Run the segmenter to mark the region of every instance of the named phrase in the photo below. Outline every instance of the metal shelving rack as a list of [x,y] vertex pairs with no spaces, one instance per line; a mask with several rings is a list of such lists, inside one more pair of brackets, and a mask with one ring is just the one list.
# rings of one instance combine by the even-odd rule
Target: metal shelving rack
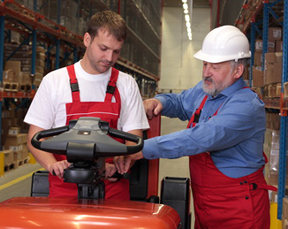
[[[287,110],[284,110],[282,105],[281,107],[281,130],[280,134],[281,134],[280,144],[279,167],[279,175],[278,198],[278,219],[281,219],[282,215],[283,205],[283,197],[285,196],[286,174],[286,136],[288,128],[287,127],[287,120],[288,122],[287,114]],[[288,80],[287,76],[288,70],[288,65],[287,67],[288,61],[288,27],[287,22],[288,24],[288,0],[284,0],[284,12],[283,35],[283,58],[282,77],[281,94],[282,92],[281,105],[283,102],[283,97],[284,89],[283,84]]]
[[[259,31],[262,36],[263,43],[262,60],[262,71],[264,71],[265,55],[268,50],[268,29],[270,20],[268,19],[271,14],[276,24],[277,20],[279,25],[283,26],[283,63],[282,76],[281,91],[282,96],[279,102],[280,106],[277,108],[280,110],[281,118],[280,131],[280,135],[279,164],[278,189],[278,199],[277,201],[278,205],[277,218],[281,220],[282,216],[283,202],[283,197],[285,196],[286,166],[286,144],[287,122],[287,110],[280,104],[283,104],[283,85],[287,80],[287,54],[288,54],[286,46],[287,46],[287,29],[285,23],[285,19],[287,16],[286,12],[288,12],[287,8],[288,6],[288,1],[286,0],[284,2],[284,23],[280,22],[276,11],[275,13],[273,10],[273,6],[283,1],[281,0],[277,0],[271,3],[267,0],[262,2],[263,4],[263,20],[262,35],[260,30],[257,26],[256,22],[251,23],[251,44],[255,44],[255,31]],[[252,80],[252,71],[250,71],[250,83]],[[253,50],[252,51],[252,60],[251,65],[253,65]],[[255,18],[252,19],[255,21]]]
[[[138,25],[138,31],[142,25],[149,30],[139,35],[128,25],[128,37],[134,37],[124,43],[123,53],[116,63],[115,67],[129,74],[136,79],[138,85],[143,97],[146,98],[150,96],[151,92],[156,91],[157,83],[160,79],[160,59],[161,37],[161,21],[163,4],[163,0],[156,1],[150,0],[143,1],[143,0],[124,1],[118,0],[74,0],[78,5],[78,10],[83,8],[83,5],[88,6],[89,11],[87,16],[87,20],[97,11],[109,9],[119,13],[125,19],[125,10],[132,9],[138,9],[137,13],[133,10],[133,14],[141,18],[141,25]],[[33,0],[33,9],[30,9],[20,4],[15,0],[0,0],[0,59],[4,60],[4,47],[5,31],[15,31],[25,36],[32,46],[31,69],[31,75],[35,75],[36,47],[37,43],[47,46],[46,58],[49,58],[50,50],[56,47],[55,58],[55,69],[61,67],[60,56],[60,50],[63,46],[67,50],[62,60],[63,61],[72,54],[74,62],[78,61],[79,56],[83,54],[85,48],[82,41],[82,36],[60,25],[60,8],[61,4],[66,2],[62,0],[53,1],[59,6],[53,11],[57,11],[57,20],[56,22],[39,13],[41,7],[37,6],[38,0]],[[32,86],[31,93],[0,91],[0,115],[2,112],[2,102],[4,98],[33,98],[36,88]],[[3,61],[0,61],[0,82],[3,83],[3,70],[4,66]],[[50,0],[43,0],[42,5],[48,4]],[[131,52],[125,52],[129,46]],[[138,55],[135,55],[134,49],[136,49]],[[137,46],[139,43],[142,48],[142,50]],[[137,41],[137,45],[133,46],[133,43]],[[152,63],[150,56],[154,56]],[[152,9],[153,13],[149,14]]]
[[[259,1],[257,4],[257,12],[251,18],[251,24],[249,28],[249,22],[250,21],[246,20],[243,27],[244,31],[247,29],[250,29],[250,37],[252,57],[251,60],[251,67],[254,63],[254,54],[255,48],[254,46],[255,42],[256,32],[262,36],[263,43],[262,60],[262,71],[264,71],[265,55],[268,50],[268,30],[269,24],[275,25],[277,23],[283,27],[283,62],[281,90],[281,98],[279,102],[280,106],[278,107],[274,107],[272,108],[280,110],[281,118],[280,130],[280,134],[279,165],[278,188],[278,199],[277,201],[278,205],[277,218],[281,220],[282,216],[283,200],[284,195],[285,197],[286,169],[286,144],[287,122],[287,109],[283,108],[283,85],[287,80],[287,60],[288,54],[287,43],[288,39],[287,34],[288,30],[285,21],[287,21],[288,4],[288,0],[278,0],[271,2],[268,0],[263,1]],[[280,21],[277,12],[273,11],[273,7],[280,3],[284,3],[284,24]],[[252,75],[252,69],[250,69],[249,80],[252,84],[253,73]],[[270,15],[272,15],[274,22],[271,22]],[[263,15],[256,15],[260,13],[262,9]],[[257,16],[260,21],[256,23]],[[263,28],[259,28],[260,25]]]

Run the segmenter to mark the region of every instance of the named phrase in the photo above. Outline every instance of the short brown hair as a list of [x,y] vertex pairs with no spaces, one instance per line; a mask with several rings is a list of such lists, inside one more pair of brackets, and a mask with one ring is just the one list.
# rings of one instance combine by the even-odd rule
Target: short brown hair
[[88,22],[87,26],[86,31],[91,36],[92,40],[97,36],[98,32],[99,29],[102,28],[106,30],[111,34],[119,41],[124,41],[126,37],[127,29],[126,24],[123,18],[118,14],[112,11],[106,10],[108,11],[102,11],[95,14],[94,14]]

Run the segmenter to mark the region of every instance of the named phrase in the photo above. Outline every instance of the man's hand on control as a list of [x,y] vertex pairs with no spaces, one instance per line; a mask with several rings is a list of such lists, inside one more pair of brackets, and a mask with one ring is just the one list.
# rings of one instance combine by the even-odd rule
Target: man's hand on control
[[68,168],[70,165],[70,164],[67,160],[63,160],[61,161],[57,161],[56,163],[48,165],[48,171],[52,174],[58,176],[61,180],[63,177],[64,173],[64,169]]
[[127,173],[131,166],[134,162],[135,161],[143,158],[143,156],[142,152],[139,152],[137,153],[125,156],[114,157],[114,163],[117,169],[118,173],[122,174]]

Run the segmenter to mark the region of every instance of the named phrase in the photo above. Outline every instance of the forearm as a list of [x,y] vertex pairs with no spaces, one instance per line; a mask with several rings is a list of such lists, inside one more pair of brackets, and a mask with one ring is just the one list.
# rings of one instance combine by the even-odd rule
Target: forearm
[[57,162],[55,158],[52,153],[45,152],[37,149],[32,146],[31,143],[28,142],[27,145],[29,150],[33,155],[37,162],[43,167],[50,172],[50,166],[55,163]]
[[168,94],[158,95],[154,98],[157,99],[162,103],[163,108],[161,112],[161,115],[172,118],[178,118],[183,121],[188,119],[188,118],[185,111],[183,106],[182,99],[183,95],[181,94],[174,94],[170,93],[172,94]]
[[[135,135],[136,135],[142,138],[143,138],[143,130],[136,129],[138,130],[134,130],[127,132]],[[135,143],[130,141],[126,141],[125,143],[127,146],[131,146],[137,144]],[[133,158],[132,158],[130,166],[130,168],[134,165],[136,160]],[[141,151],[138,152],[141,153]]]
[[52,153],[50,153],[34,148],[32,144],[31,145],[31,140],[36,133],[40,131],[45,130],[36,126],[31,125],[29,129],[28,135],[27,144],[29,150],[33,155],[37,162],[43,167],[50,172],[50,166],[55,163],[57,162],[55,158]]

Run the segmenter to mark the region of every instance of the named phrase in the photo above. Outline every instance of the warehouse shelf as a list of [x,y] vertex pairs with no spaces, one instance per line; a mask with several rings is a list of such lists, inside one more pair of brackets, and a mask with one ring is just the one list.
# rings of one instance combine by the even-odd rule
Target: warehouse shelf
[[[12,2],[6,1],[0,3],[0,15],[5,16],[11,16],[5,19],[10,29],[23,33],[23,29],[27,34],[27,27],[22,24],[25,23],[29,25],[30,27],[52,35],[56,38],[70,43],[82,47],[84,47],[81,36],[76,34],[69,31],[64,27],[50,20],[42,15],[27,8],[20,4],[13,1]],[[20,24],[15,24],[15,20],[14,22],[13,19],[18,19],[16,20],[23,22]],[[13,4],[8,6],[7,3]],[[12,5],[15,8],[11,8]]]
[[11,98],[15,99],[19,98],[17,99],[24,98],[30,98],[30,99],[34,97],[35,93],[35,90],[30,91],[32,92],[6,92],[4,91],[0,92],[0,101],[3,101],[3,98]]
[[[51,35],[56,39],[61,41],[62,44],[68,46],[62,42],[66,42],[80,48],[85,48],[82,41],[83,37],[70,31],[65,27],[60,25],[53,21],[47,18],[39,13],[29,9],[20,4],[13,1],[5,1],[0,3],[0,15],[5,16],[5,27],[11,30],[13,30],[22,34],[29,35],[33,29],[37,29],[37,40],[44,42],[49,42],[51,39]],[[135,36],[150,53],[157,58],[156,64],[159,65],[160,61],[159,53],[157,54],[139,37],[134,33],[132,29],[128,26],[128,31],[129,35]],[[156,76],[160,73],[154,71],[154,74],[146,70],[144,73],[150,78],[156,81],[159,81],[159,76]],[[109,8],[100,0],[97,5],[102,9]],[[160,41],[159,34],[157,34],[158,42],[158,48],[160,53]],[[141,72],[144,67],[140,65],[138,69]],[[142,16],[147,20],[146,15]],[[150,29],[155,33],[155,30]],[[129,55],[125,58],[128,59]],[[138,9],[140,7],[137,5]],[[14,21],[17,19],[19,21]],[[29,26],[27,30],[27,25]],[[151,27],[151,24],[148,25]],[[18,22],[21,21],[21,23]],[[118,63],[121,64],[121,62]]]
[[[278,0],[272,2],[267,0],[265,1],[259,1],[255,3],[256,10],[252,11],[250,16],[245,19],[245,24],[241,24],[238,20],[237,26],[245,32],[250,29],[250,40],[251,44],[252,60],[251,64],[253,64],[254,52],[256,50],[253,50],[256,36],[256,31],[261,36],[263,41],[262,62],[262,71],[264,71],[265,55],[268,51],[268,27],[277,25],[283,27],[283,52],[282,73],[281,94],[281,98],[275,98],[269,101],[269,99],[265,101],[267,109],[279,109],[280,113],[280,136],[279,163],[278,188],[278,210],[277,215],[278,219],[282,218],[283,203],[283,199],[285,195],[286,171],[286,148],[287,118],[287,114],[288,108],[284,106],[286,105],[283,94],[283,85],[287,80],[287,43],[288,39],[287,34],[287,27],[283,21],[287,20],[288,6],[288,1]],[[250,75],[250,82],[252,81],[253,75],[251,68]],[[274,106],[270,107],[271,101]],[[257,22],[257,20],[263,22],[261,23]],[[243,13],[246,9],[243,9]]]

